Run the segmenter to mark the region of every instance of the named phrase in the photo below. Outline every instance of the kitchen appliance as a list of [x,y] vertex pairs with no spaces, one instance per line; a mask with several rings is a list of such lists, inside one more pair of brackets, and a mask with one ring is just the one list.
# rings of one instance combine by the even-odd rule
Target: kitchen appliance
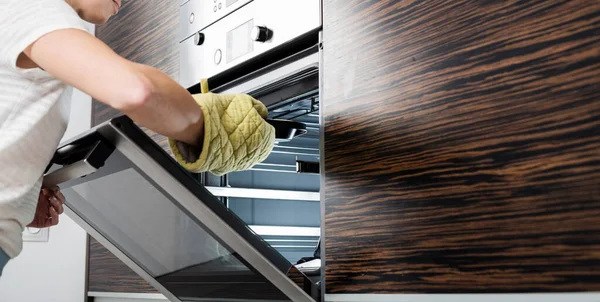
[[[200,175],[201,183],[210,189],[229,208],[250,225],[260,226],[260,235],[291,262],[313,255],[320,239],[320,178],[319,174],[320,146],[319,89],[321,10],[321,0],[284,0],[227,1],[219,8],[220,1],[192,1],[183,2],[181,9],[180,83],[193,93],[200,92],[200,79],[207,78],[210,90],[216,93],[247,93],[264,103],[270,111],[269,120],[284,120],[275,127],[280,137],[287,122],[294,129],[293,121],[306,126],[294,139],[285,141],[279,139],[270,157],[248,171],[231,173],[222,177],[215,177],[207,173]],[[198,21],[199,12],[206,17]]]
[[192,87],[198,84],[201,78],[212,78],[211,88],[228,80],[221,77],[225,76],[231,80],[245,75],[250,70],[267,65],[265,61],[275,62],[296,51],[289,48],[303,47],[301,39],[307,36],[314,37],[312,44],[316,44],[315,32],[321,28],[321,0],[192,0],[182,2],[180,13],[181,41],[180,46],[180,83],[185,87]]
[[276,128],[277,140],[271,156],[248,171],[232,173],[219,177],[206,173],[193,175],[181,167],[126,116],[116,118],[96,127],[59,147],[43,181],[48,185],[59,185],[66,197],[67,214],[127,265],[172,301],[321,301],[320,268],[313,263],[294,266],[296,262],[319,254],[320,225],[319,166],[320,152],[319,91],[319,34],[321,23],[320,0],[216,0],[210,1],[190,0],[181,2],[180,82],[192,93],[199,93],[199,79],[206,78],[213,93],[247,93],[265,103],[270,112],[268,121]]

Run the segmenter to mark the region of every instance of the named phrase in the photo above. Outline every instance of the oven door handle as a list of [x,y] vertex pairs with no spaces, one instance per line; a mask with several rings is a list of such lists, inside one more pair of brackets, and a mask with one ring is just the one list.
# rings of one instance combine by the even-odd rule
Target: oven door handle
[[[52,187],[71,180],[87,176],[95,172],[103,166],[108,158],[114,152],[114,147],[110,145],[102,140],[97,140],[89,144],[79,144],[75,143],[67,145],[57,150],[54,157],[47,170],[48,170],[43,179],[43,187],[47,188]],[[51,168],[57,164],[63,166],[56,169]]]

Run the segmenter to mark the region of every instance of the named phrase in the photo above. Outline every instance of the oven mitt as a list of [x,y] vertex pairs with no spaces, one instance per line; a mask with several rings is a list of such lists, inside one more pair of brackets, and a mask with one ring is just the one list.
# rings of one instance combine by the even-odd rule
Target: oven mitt
[[268,112],[264,104],[246,94],[237,94],[221,95],[208,92],[208,85],[206,80],[201,80],[202,94],[192,95],[203,111],[204,117],[204,138],[201,150],[179,141],[169,139],[170,146],[178,163],[191,172],[198,173],[208,171],[219,176],[230,172],[250,169],[254,165],[265,160],[272,151],[275,140],[275,129],[266,120]]

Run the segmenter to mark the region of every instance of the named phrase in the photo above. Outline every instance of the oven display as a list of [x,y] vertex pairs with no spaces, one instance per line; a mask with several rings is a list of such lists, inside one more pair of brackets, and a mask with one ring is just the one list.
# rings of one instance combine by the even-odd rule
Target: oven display
[[228,7],[233,4],[237,2],[239,0],[226,0],[226,7]]
[[234,60],[253,51],[253,41],[251,38],[251,33],[253,26],[253,20],[250,20],[227,33],[227,64]]

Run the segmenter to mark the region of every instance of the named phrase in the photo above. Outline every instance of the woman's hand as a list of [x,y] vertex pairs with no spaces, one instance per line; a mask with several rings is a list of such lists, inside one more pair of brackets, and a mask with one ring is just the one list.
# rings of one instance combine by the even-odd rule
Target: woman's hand
[[35,215],[33,221],[26,227],[45,228],[57,225],[59,221],[59,215],[64,212],[63,205],[65,203],[65,199],[59,188],[57,187],[50,189],[42,189],[39,195],[38,202]]

